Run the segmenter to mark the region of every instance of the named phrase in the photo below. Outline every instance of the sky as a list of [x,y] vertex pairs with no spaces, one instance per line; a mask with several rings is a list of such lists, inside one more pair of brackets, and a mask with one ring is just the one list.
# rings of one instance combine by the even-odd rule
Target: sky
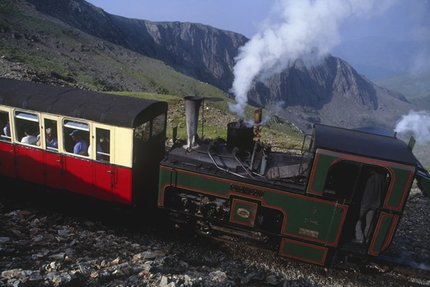
[[[86,1],[112,14],[132,18],[154,21],[175,21],[200,23],[243,34],[249,38],[256,34],[264,21],[272,16],[271,11],[276,10],[275,5],[278,0],[156,0],[88,0]],[[390,1],[383,1],[391,4],[391,8],[386,9],[383,13],[371,13],[357,17],[352,17],[343,21],[342,36],[346,39],[374,35],[383,35],[395,38],[413,37],[411,30],[412,26],[419,25],[424,21],[430,11],[430,5],[429,0],[394,0]],[[357,2],[365,2],[368,0],[357,0]],[[317,2],[321,0],[309,0],[311,2]],[[327,2],[335,2],[330,0],[323,0]],[[308,0],[299,0],[307,2]]]
[[102,9],[111,14],[132,18],[154,21],[174,21],[200,23],[212,26],[216,28],[237,32],[243,34],[249,38],[256,33],[258,25],[266,18],[274,1],[270,0],[155,0],[88,0],[86,1]]

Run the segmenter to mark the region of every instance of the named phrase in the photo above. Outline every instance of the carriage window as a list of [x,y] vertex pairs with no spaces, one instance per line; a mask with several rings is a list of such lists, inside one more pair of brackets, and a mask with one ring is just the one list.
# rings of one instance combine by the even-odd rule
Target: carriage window
[[324,190],[324,195],[330,198],[343,201],[351,201],[358,179],[360,172],[360,164],[350,161],[343,160],[336,163],[331,166],[328,174],[327,179]]
[[135,138],[144,142],[145,142],[149,139],[150,135],[150,122],[148,121],[135,128],[134,136]]
[[58,140],[57,125],[57,121],[48,119],[45,119],[44,123],[45,133],[46,149],[48,150],[52,150],[56,151],[58,148]]
[[[109,162],[110,160],[110,131],[105,129],[97,128],[96,129],[96,158],[97,160]],[[92,153],[90,152],[94,150],[90,147],[89,149],[89,153]]]
[[0,140],[3,141],[9,141],[11,140],[11,136],[9,118],[9,113],[4,111],[0,111],[0,125],[2,129],[1,134]]
[[89,131],[89,127],[87,123],[81,122],[68,120],[64,120],[63,125],[63,146],[64,150],[70,153],[81,155],[88,156]]
[[153,119],[153,127],[152,136],[155,136],[163,132],[165,127],[165,118],[166,120],[165,114],[160,114],[162,115],[159,115]]
[[35,114],[17,111],[15,113],[15,133],[16,141],[26,144],[32,145],[36,145],[40,137],[39,124],[38,116]]
[[150,137],[156,136],[164,131],[165,127],[165,118],[166,120],[165,114],[161,114],[156,117],[152,119],[152,131],[151,130],[151,122],[149,121],[146,122],[135,128],[134,136],[135,138],[144,142],[148,141]]

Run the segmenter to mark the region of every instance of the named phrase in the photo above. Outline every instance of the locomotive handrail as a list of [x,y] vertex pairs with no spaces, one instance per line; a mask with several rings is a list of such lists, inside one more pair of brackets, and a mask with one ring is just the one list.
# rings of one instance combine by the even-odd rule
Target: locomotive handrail
[[239,150],[237,147],[235,147],[232,152],[235,159],[239,164],[251,178],[254,178],[254,176],[252,176],[252,174],[247,170],[249,169],[245,167],[242,162],[238,159],[236,155]]
[[247,178],[245,176],[235,173],[227,169],[225,169],[219,166],[216,162],[212,156],[210,151],[215,143],[217,142],[217,140],[213,140],[208,146],[207,153],[209,157],[212,161],[216,168],[227,173],[232,174],[239,177],[243,178]]

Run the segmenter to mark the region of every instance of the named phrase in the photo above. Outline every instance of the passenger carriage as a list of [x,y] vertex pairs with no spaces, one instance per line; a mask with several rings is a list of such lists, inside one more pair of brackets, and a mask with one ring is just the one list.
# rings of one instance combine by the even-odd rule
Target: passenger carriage
[[[167,103],[131,97],[126,97],[62,87],[57,87],[2,78],[0,82],[0,122],[2,134],[0,138],[0,174],[10,177],[25,180],[57,189],[62,189],[94,197],[103,200],[130,205],[142,205],[151,191],[153,195],[156,189],[158,173],[158,163],[164,156],[164,148],[167,108]],[[70,134],[78,132],[88,147],[75,155],[74,151],[75,142]],[[34,140],[23,144],[24,131],[29,132]],[[47,129],[57,141],[57,146],[51,144],[48,138]]]

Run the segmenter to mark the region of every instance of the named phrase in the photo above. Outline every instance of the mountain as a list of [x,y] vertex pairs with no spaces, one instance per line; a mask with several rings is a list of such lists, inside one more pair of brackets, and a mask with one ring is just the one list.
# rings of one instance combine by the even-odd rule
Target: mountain
[[408,100],[408,101],[421,109],[425,109],[430,111],[430,83],[428,80],[430,77],[430,69],[422,69],[424,70],[411,71],[387,77],[374,80],[374,82],[380,86],[385,87],[391,90],[401,92]]
[[[1,75],[22,77],[23,71],[16,72],[17,62],[33,73],[29,80],[52,81],[56,84],[79,86],[90,89],[145,91],[184,96],[194,94],[202,96],[202,85],[213,86],[212,92],[218,93],[217,89],[228,94],[234,78],[233,69],[238,49],[249,40],[243,35],[195,23],[155,22],[126,18],[109,14],[83,0],[3,0],[0,6],[0,27],[2,64],[9,67]],[[351,128],[369,126],[392,129],[401,115],[406,114],[413,106],[401,95],[377,86],[358,73],[347,63],[339,58],[329,56],[318,66],[307,66],[299,61],[291,68],[256,85],[249,93],[249,102],[254,105],[265,107],[284,117],[304,131],[308,131],[315,122]]]
[[[320,123],[350,128],[375,127],[388,130],[392,130],[400,114],[407,114],[412,107],[403,95],[377,86],[363,76],[359,75],[348,63],[339,58],[333,57],[328,57],[319,66],[307,67],[300,63],[296,63],[293,67],[272,78],[260,85],[260,90],[267,89],[267,93],[255,93],[253,100],[256,105],[270,106],[269,110],[276,110],[281,116],[297,125],[304,130],[310,130],[312,123]],[[263,94],[271,96],[258,96]]]

